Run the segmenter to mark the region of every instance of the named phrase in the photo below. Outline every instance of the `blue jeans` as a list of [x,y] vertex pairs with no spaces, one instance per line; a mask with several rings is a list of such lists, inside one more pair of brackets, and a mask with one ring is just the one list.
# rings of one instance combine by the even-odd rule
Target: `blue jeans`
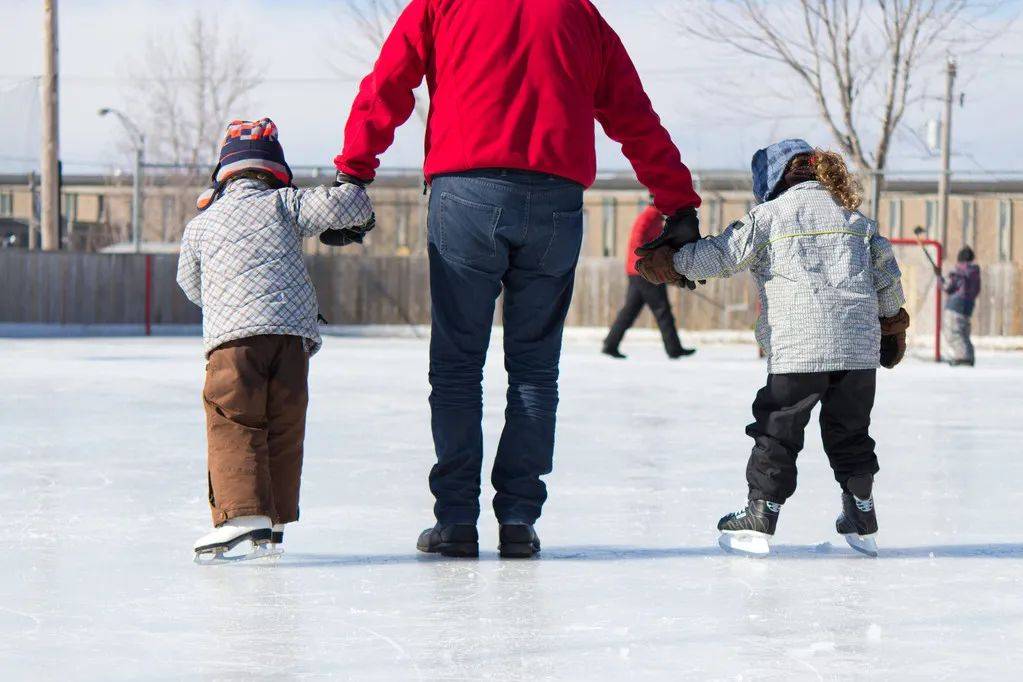
[[479,515],[480,480],[483,454],[482,415],[482,375],[493,322],[496,300],[503,289],[504,346],[508,383],[505,423],[492,473],[495,513],[500,523],[535,523],[547,495],[541,476],[552,471],[559,365],[564,321],[570,304],[583,231],[582,186],[554,176],[508,170],[486,170],[437,177],[433,180],[428,219],[432,315],[430,370],[432,427],[437,459],[430,475],[430,488],[436,499],[434,511],[439,523],[476,523]]

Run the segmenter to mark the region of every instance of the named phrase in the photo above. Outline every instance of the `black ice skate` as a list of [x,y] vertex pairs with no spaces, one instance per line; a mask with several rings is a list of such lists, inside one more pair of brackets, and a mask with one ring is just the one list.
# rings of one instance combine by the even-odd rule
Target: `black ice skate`
[[749,500],[746,507],[724,517],[719,521],[718,528],[722,533],[719,539],[719,545],[727,551],[754,556],[764,556],[770,552],[769,540],[774,534],[782,504],[760,500]]
[[863,474],[848,479],[843,486],[842,503],[843,511],[836,521],[836,531],[845,537],[850,546],[855,550],[872,557],[877,557],[877,547],[875,539],[878,527],[872,493],[873,475]]
[[836,522],[836,529],[838,533],[844,535],[846,540],[853,549],[869,556],[876,557],[878,553],[875,537],[878,528],[874,504],[872,497],[862,499],[850,493],[843,492],[842,497],[843,510]]
[[499,532],[499,555],[504,558],[529,558],[540,552],[541,548],[540,541],[533,526],[528,524],[501,524]]
[[419,537],[417,544],[417,550],[427,553],[438,553],[444,556],[462,558],[473,558],[478,557],[478,532],[474,524],[452,524],[444,525],[438,524],[432,528],[424,530]]

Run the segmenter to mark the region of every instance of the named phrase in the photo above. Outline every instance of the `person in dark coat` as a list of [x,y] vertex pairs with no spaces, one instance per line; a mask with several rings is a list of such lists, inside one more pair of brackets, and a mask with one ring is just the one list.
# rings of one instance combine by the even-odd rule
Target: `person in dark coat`
[[626,273],[629,280],[625,303],[619,312],[603,344],[603,353],[615,358],[625,358],[618,348],[626,332],[635,322],[644,306],[648,306],[654,315],[661,333],[664,346],[669,358],[673,359],[694,354],[695,350],[683,347],[678,335],[667,292],[667,285],[649,283],[639,275],[636,264],[640,257],[636,255],[636,249],[659,236],[664,225],[664,217],[652,204],[639,215],[633,225],[626,257]]
[[958,253],[956,267],[945,280],[945,291],[946,295],[944,334],[947,352],[943,358],[952,366],[974,366],[975,361],[974,347],[971,340],[971,317],[981,289],[981,268],[974,262],[975,254],[969,246],[964,246]]

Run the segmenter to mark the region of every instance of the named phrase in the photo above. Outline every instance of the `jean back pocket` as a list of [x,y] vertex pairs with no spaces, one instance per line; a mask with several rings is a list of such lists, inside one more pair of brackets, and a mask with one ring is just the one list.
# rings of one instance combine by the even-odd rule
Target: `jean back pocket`
[[444,258],[469,265],[484,266],[491,264],[496,257],[496,233],[502,211],[499,207],[470,201],[448,192],[442,192],[439,197],[436,245]]

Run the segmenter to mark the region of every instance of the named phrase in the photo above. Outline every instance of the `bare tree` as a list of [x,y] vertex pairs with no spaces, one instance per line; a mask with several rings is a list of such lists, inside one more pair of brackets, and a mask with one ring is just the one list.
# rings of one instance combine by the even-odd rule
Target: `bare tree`
[[[339,4],[336,24],[343,34],[355,36],[355,41],[343,48],[348,60],[343,64],[331,60],[331,67],[340,76],[351,79],[362,78],[371,67],[390,33],[398,17],[407,5],[407,0],[343,0]],[[429,108],[428,99],[424,89],[420,88],[415,94],[416,98],[415,113],[422,122],[426,122]]]
[[895,134],[910,104],[922,95],[918,82],[922,69],[953,48],[969,48],[968,39],[978,37],[975,22],[1003,4],[987,0],[701,0],[684,0],[685,20],[676,22],[684,32],[781,65],[796,79],[813,104],[818,115],[844,153],[849,156],[862,172],[882,172],[886,168]]
[[226,39],[202,13],[197,12],[187,27],[178,34],[160,36],[150,42],[141,67],[132,71],[130,77],[134,108],[141,109],[148,140],[147,157],[165,163],[189,165],[211,165],[216,158],[218,144],[228,119],[241,115],[239,109],[258,82],[259,67],[250,50],[235,38]]
[[247,98],[257,84],[261,66],[250,50],[236,38],[227,38],[216,28],[217,22],[198,11],[187,26],[174,33],[156,35],[151,38],[139,66],[129,71],[129,110],[146,135],[146,157],[149,162],[173,165],[155,177],[151,171],[148,178],[150,185],[159,180],[163,185],[158,203],[151,191],[146,203],[146,229],[150,234],[156,231],[163,240],[176,238],[188,217],[194,213],[195,189],[205,184],[209,172],[215,163],[226,124],[232,119],[243,116]]

